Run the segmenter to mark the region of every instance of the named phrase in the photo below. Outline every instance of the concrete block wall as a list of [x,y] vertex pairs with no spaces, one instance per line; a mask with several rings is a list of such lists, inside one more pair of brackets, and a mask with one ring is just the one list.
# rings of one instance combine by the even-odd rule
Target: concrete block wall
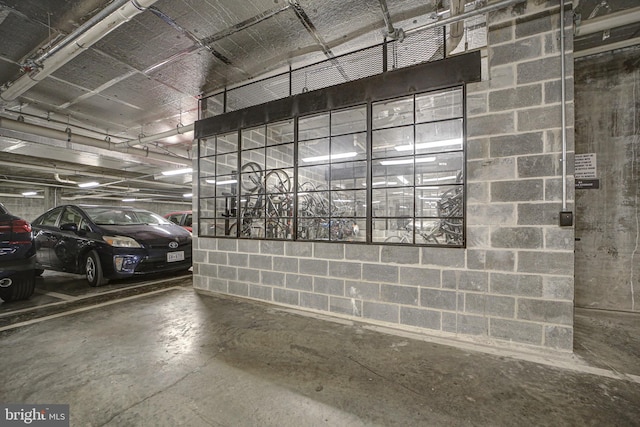
[[[375,245],[196,238],[194,253],[194,287],[201,289],[353,318],[362,321],[503,345],[513,344],[571,351],[573,340],[573,228],[558,227],[562,190],[561,151],[559,6],[540,1],[531,2],[489,15],[487,79],[467,86],[467,249]],[[573,127],[571,102],[567,123]],[[568,30],[568,49],[572,42]],[[572,102],[572,90],[567,91]]]

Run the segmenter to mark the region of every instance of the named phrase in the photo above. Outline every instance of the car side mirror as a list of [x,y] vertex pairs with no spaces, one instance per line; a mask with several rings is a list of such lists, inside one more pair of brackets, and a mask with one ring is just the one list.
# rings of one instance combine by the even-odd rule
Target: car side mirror
[[65,223],[60,226],[60,229],[64,231],[70,231],[76,233],[78,232],[78,226],[74,223]]

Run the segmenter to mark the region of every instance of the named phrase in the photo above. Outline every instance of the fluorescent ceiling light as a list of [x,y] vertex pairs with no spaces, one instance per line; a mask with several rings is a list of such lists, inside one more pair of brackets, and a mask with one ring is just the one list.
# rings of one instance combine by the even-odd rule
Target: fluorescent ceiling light
[[177,175],[184,174],[192,173],[194,169],[190,168],[184,168],[182,169],[176,169],[165,171],[161,171],[162,175],[167,176]]
[[303,158],[302,161],[305,162],[313,162],[329,160],[334,160],[338,159],[351,158],[357,156],[357,152],[348,152],[344,153],[334,154],[319,156]]
[[[414,159],[412,157],[411,159],[407,159],[389,160],[380,161],[380,164],[385,166],[389,165],[393,165],[410,164],[414,163]],[[415,163],[419,163],[432,162],[436,160],[436,157],[425,157],[423,158],[415,158]]]
[[401,175],[396,177],[400,180],[400,182],[403,184],[407,184],[410,182],[405,178],[403,178],[405,177]]
[[[422,182],[436,182],[450,180],[454,179],[453,180],[457,179],[457,176],[455,175],[451,176],[450,176],[435,178],[423,179]],[[425,189],[428,187],[422,187],[419,189]]]
[[193,193],[186,193],[182,195],[184,196],[182,197],[187,198],[191,198],[193,197]]
[[28,192],[23,192],[22,195],[25,196],[32,196],[37,195],[37,192],[35,191],[26,191]]
[[213,179],[208,179],[204,182],[211,184],[223,185],[228,184],[233,184],[237,183],[237,180],[235,179],[225,180],[221,181],[217,181]]
[[136,200],[135,198],[125,198],[121,200],[123,201],[121,202],[132,202]]
[[93,181],[91,182],[80,183],[79,182],[78,187],[83,188],[91,188],[96,187],[100,185],[100,183]]
[[462,145],[462,138],[456,138],[452,139],[437,141],[414,144],[399,145],[394,147],[396,151],[410,151],[414,149],[418,150],[422,149],[443,147],[447,146],[456,145]]

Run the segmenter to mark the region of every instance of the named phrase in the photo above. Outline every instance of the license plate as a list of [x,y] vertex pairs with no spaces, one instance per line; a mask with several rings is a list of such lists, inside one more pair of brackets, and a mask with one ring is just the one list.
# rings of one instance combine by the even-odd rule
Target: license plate
[[184,251],[177,251],[175,252],[168,252],[167,255],[167,262],[171,262],[182,261],[185,259],[184,256]]

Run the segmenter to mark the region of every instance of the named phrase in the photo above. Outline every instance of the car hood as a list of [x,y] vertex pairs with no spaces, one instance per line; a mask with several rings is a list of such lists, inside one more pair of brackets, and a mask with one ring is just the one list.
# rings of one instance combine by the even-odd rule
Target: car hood
[[100,227],[104,235],[117,235],[130,237],[141,243],[145,243],[152,244],[162,242],[176,241],[182,244],[187,243],[191,241],[191,234],[185,230],[178,226],[170,225],[148,225],[137,225],[115,226],[111,225],[105,226],[101,225]]

